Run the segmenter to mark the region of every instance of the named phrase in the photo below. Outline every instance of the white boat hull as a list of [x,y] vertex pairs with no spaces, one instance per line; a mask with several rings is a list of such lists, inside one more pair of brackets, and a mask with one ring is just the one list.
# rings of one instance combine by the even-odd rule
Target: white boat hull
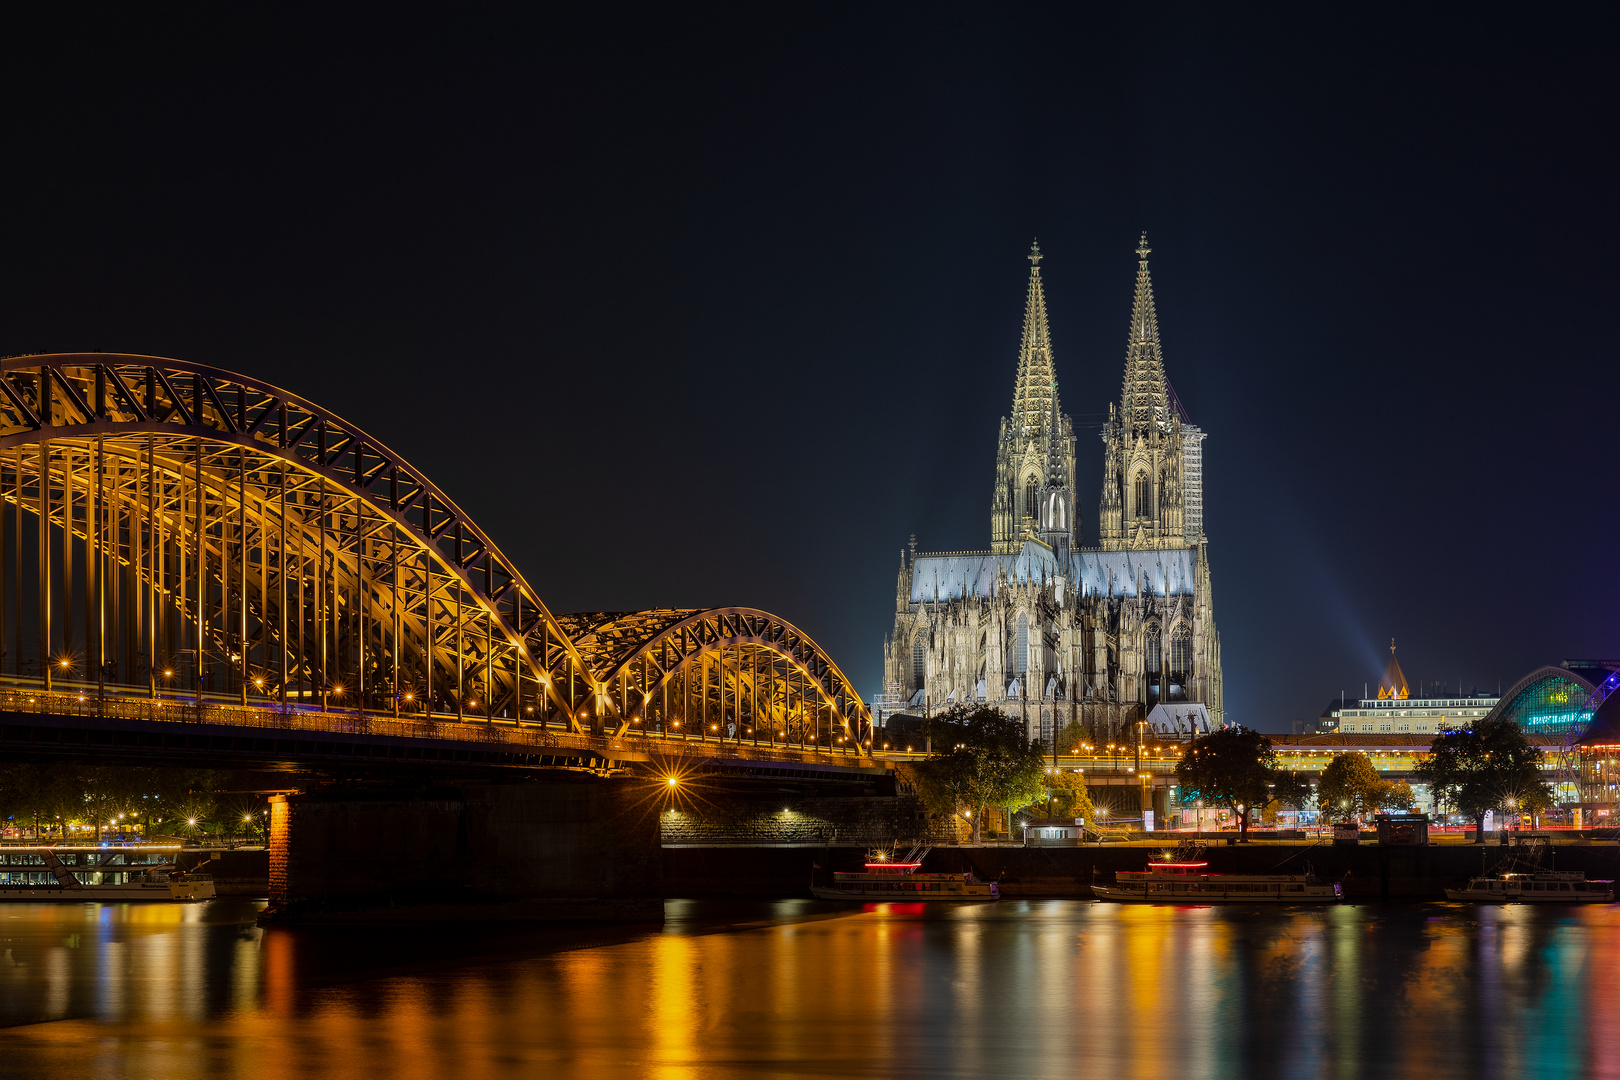
[[1108,884],[1096,883],[1091,886],[1094,895],[1099,899],[1117,902],[1291,904],[1333,903],[1341,899],[1338,883],[1289,885],[1284,883],[1255,885],[1247,884],[1225,884],[1207,881],[1171,882],[1154,881]]
[[0,885],[0,902],[15,902],[180,901],[212,899],[216,895],[213,881],[135,883],[120,885],[85,885],[75,888],[58,885]]
[[1501,891],[1477,889],[1448,889],[1444,891],[1448,900],[1456,901],[1490,903],[1547,903],[1560,904],[1583,903],[1612,903],[1614,899],[1613,890],[1603,891],[1593,889],[1585,890],[1557,891]]
[[895,887],[887,887],[883,884],[873,885],[817,885],[810,888],[817,899],[851,901],[858,900],[892,902],[945,901],[991,901],[999,899],[999,888],[995,882],[975,885],[960,885],[959,891],[918,889],[910,883],[897,882]]

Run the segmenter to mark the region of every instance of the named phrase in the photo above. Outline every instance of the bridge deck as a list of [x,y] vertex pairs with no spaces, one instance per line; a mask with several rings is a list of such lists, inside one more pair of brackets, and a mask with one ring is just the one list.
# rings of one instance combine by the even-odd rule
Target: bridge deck
[[332,760],[432,764],[436,762],[535,768],[577,768],[605,771],[640,763],[655,767],[670,760],[712,759],[714,764],[755,765],[834,773],[881,773],[885,769],[867,757],[837,748],[785,747],[637,732],[615,737],[573,733],[507,721],[464,721],[242,706],[171,698],[141,698],[0,688],[0,748],[51,755],[93,747],[122,752],[126,757],[182,759],[200,756],[252,759],[252,763],[278,767]]

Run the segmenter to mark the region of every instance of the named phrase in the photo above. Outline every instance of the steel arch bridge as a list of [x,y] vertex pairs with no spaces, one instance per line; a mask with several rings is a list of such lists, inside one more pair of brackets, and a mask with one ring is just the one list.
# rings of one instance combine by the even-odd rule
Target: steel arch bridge
[[856,750],[870,740],[870,713],[835,663],[804,632],[762,610],[735,608],[555,616],[488,536],[440,489],[380,441],[325,409],[269,384],[216,368],[156,357],[96,353],[17,356],[0,364],[0,683],[108,697],[178,698],[295,710],[501,722],[584,733]]

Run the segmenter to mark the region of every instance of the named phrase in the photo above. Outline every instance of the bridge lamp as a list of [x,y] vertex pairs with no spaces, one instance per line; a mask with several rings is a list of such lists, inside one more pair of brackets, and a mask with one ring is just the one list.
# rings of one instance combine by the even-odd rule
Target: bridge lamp
[[404,696],[404,701],[410,701],[414,699],[414,693],[407,692]]
[[256,677],[254,680],[256,686],[262,689],[264,682],[263,677]]
[[666,783],[667,787],[672,789],[679,786],[679,778],[673,774],[666,777]]
[[197,825],[197,820],[194,818],[188,818],[188,825],[193,826]]

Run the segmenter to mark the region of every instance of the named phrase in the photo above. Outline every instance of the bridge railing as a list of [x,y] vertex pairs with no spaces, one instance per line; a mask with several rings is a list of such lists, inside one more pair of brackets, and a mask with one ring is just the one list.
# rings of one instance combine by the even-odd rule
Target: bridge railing
[[658,753],[674,757],[696,756],[807,762],[864,760],[859,751],[836,748],[798,748],[759,746],[637,732],[618,737],[577,734],[509,723],[453,721],[227,705],[169,699],[100,697],[90,693],[52,692],[0,687],[0,714],[32,714],[172,723],[179,725],[219,725],[250,730],[364,735],[471,743],[523,751],[568,749],[599,753],[606,757]]

